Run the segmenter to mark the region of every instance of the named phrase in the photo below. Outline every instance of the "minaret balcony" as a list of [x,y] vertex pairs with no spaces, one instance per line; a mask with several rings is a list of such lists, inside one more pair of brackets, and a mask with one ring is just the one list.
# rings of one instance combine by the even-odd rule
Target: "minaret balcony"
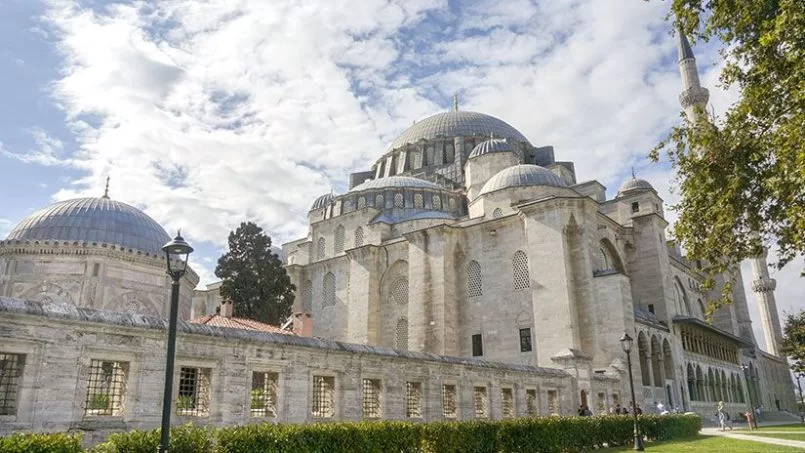
[[770,292],[776,290],[776,280],[771,278],[762,278],[760,279],[756,279],[752,281],[752,290],[755,292]]
[[682,92],[679,97],[680,104],[685,108],[695,105],[705,105],[709,99],[709,92],[706,88],[700,87],[692,87]]

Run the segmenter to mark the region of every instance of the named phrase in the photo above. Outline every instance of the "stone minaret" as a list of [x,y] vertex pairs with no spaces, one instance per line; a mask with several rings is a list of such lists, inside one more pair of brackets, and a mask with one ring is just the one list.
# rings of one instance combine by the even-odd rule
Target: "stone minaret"
[[[781,328],[774,293],[776,281],[769,277],[765,248],[762,254],[752,259],[753,275],[752,288],[757,297],[767,351],[776,356],[780,355]],[[707,89],[701,86],[694,56],[688,39],[680,30],[677,34],[677,42],[679,58],[679,67],[683,85],[683,90],[679,97],[680,103],[685,111],[687,118],[691,121],[696,121],[698,110],[704,111],[709,98],[709,93]]]
[[695,122],[697,118],[697,107],[704,110],[709,99],[709,93],[707,89],[701,86],[697,69],[695,58],[687,38],[680,29],[677,33],[677,41],[679,60],[679,68],[683,84],[683,90],[679,97],[680,103],[685,111],[687,117],[691,122]]

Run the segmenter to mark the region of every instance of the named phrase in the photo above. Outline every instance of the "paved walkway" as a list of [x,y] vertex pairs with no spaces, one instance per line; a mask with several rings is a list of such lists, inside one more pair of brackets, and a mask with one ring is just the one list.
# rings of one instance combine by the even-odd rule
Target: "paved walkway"
[[[715,435],[742,440],[746,440],[791,447],[797,447],[805,450],[805,441],[781,439],[751,435],[752,431],[744,430],[736,430],[723,432],[718,428],[703,428],[701,432],[705,435]],[[759,432],[766,433],[780,433],[783,431],[764,431]],[[791,430],[785,433],[791,433]]]

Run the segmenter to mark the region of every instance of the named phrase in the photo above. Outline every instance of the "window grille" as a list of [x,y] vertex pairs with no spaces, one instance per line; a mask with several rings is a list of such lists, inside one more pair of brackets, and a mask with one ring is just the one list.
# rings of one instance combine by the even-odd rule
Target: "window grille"
[[399,278],[393,282],[391,286],[391,297],[394,302],[398,305],[408,305],[408,280],[405,278]]
[[456,203],[455,199],[451,198],[449,198],[448,201],[449,209],[451,212],[455,212],[456,210]]
[[126,377],[128,370],[128,363],[115,361],[91,360],[90,364],[89,375],[84,411],[84,416],[121,416],[123,412],[123,405],[126,388]]
[[472,337],[472,356],[483,356],[483,349],[482,334],[473,334]]
[[363,379],[362,386],[363,391],[362,400],[362,411],[363,417],[370,418],[379,418],[381,415],[381,381],[374,379]]
[[325,276],[323,280],[323,286],[322,297],[323,295],[322,306],[325,307],[334,306],[336,302],[336,283],[334,274],[332,272],[328,272]]
[[312,280],[306,280],[302,287],[302,300],[303,310],[308,312],[312,312],[312,303],[313,299]]
[[510,418],[515,416],[514,397],[512,388],[503,388],[501,391],[502,417],[506,418]]
[[467,271],[467,289],[468,297],[476,297],[482,295],[482,288],[481,267],[477,261],[472,261],[468,264]]
[[357,203],[357,209],[363,209],[366,205],[366,200],[364,196],[362,196],[358,198]]
[[513,256],[512,262],[513,268],[513,285],[515,290],[520,290],[530,288],[530,279],[528,267],[528,259],[525,253],[521,251],[517,251]]
[[276,417],[277,413],[278,389],[279,378],[278,373],[268,372],[252,372],[252,384],[250,398],[250,412],[252,417]]
[[403,194],[401,193],[396,193],[394,196],[394,207],[397,208],[404,208],[404,201]]
[[352,201],[350,200],[344,200],[343,203],[342,207],[343,205],[342,212],[344,213],[348,213],[352,211],[353,210],[352,206]]
[[457,416],[456,385],[452,384],[444,384],[442,388],[443,417],[448,418],[456,418]]
[[607,270],[611,269],[608,256],[606,251],[602,246],[600,249],[599,247],[600,263],[600,269],[603,270]]
[[537,407],[537,393],[536,389],[526,389],[526,415],[530,416],[534,416],[538,414]]
[[363,245],[364,243],[364,232],[362,228],[363,227],[359,227],[355,230],[354,237],[355,247],[359,247]]
[[406,382],[406,416],[409,418],[422,418],[422,384],[419,382]]
[[330,376],[313,376],[313,390],[312,407],[311,412],[313,417],[326,418],[332,418],[334,415],[334,398],[335,378]]
[[548,404],[548,411],[550,415],[559,415],[558,392],[555,390],[547,390]]
[[419,193],[415,194],[414,195],[414,207],[416,208],[420,208],[420,209],[424,207],[424,202],[423,195]]
[[503,212],[502,211],[500,208],[495,208],[493,212],[493,218],[499,218],[503,216]]
[[597,408],[600,414],[605,414],[607,410],[606,399],[606,394],[602,392],[599,392],[597,396]]
[[17,409],[18,386],[23,372],[25,361],[25,355],[0,352],[0,415],[16,415]]
[[531,328],[523,328],[519,330],[520,342],[520,348],[521,352],[528,352],[532,351],[532,345]]
[[385,207],[384,202],[384,196],[381,194],[379,194],[375,196],[375,207],[379,209],[383,209]]
[[639,202],[633,202],[631,205],[631,209],[633,213],[635,213],[639,212]]
[[441,198],[439,195],[433,195],[432,200],[433,209],[437,210],[441,210],[442,209],[442,205]]
[[476,418],[484,418],[488,417],[488,408],[487,387],[474,387],[473,391],[474,399],[474,410]]
[[335,229],[334,246],[335,250],[334,251],[336,254],[344,252],[345,234],[344,227],[340,225]]
[[210,383],[211,370],[207,368],[187,367],[180,367],[179,390],[176,401],[176,414],[187,416],[209,416],[209,411],[211,390]]
[[322,237],[318,239],[317,246],[317,259],[322,259],[325,257],[326,249],[326,242],[325,238]]
[[396,326],[395,339],[395,343],[396,349],[403,350],[408,350],[408,322],[407,318],[403,317],[398,320]]

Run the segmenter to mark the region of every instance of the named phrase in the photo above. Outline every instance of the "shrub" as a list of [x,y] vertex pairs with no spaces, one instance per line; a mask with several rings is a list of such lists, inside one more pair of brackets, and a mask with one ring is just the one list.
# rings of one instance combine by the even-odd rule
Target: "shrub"
[[[156,451],[160,440],[160,428],[149,431],[134,430],[130,432],[111,434],[107,441],[95,447],[92,451],[96,453],[152,453]],[[213,447],[213,439],[211,430],[189,424],[177,427],[172,427],[170,431],[170,453],[209,453]]]
[[74,435],[61,433],[53,434],[15,434],[8,437],[0,438],[0,453],[78,453],[82,452],[81,443],[82,436],[77,434]]

